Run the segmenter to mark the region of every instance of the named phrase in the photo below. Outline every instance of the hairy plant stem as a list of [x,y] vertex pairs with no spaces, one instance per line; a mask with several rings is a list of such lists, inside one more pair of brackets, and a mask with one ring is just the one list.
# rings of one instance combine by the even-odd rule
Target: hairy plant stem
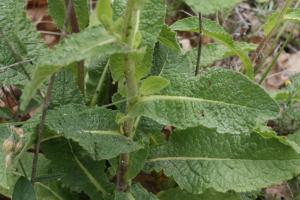
[[55,79],[55,75],[53,75],[50,80],[49,83],[47,90],[46,96],[44,100],[42,111],[41,120],[38,129],[37,138],[35,144],[33,162],[32,167],[31,180],[32,184],[34,184],[36,180],[37,170],[37,166],[40,148],[40,144],[41,142],[42,136],[45,126],[45,122],[47,113],[51,98],[52,91]]
[[[123,40],[129,47],[133,49],[139,24],[140,5],[142,0],[128,0],[125,16],[125,23],[123,35]],[[131,57],[130,54],[126,54],[124,59],[125,67],[125,75],[127,86],[127,100],[126,111],[127,113],[136,102],[137,100],[138,87],[137,82],[135,75],[136,69],[136,64],[134,58]],[[124,153],[126,154],[121,154],[119,160],[119,164],[117,174],[117,189],[119,192],[123,192],[127,191],[128,187],[127,173],[130,155],[129,153]],[[135,118],[129,118],[123,123],[122,128],[123,132],[126,137],[133,137],[134,128],[135,122]]]

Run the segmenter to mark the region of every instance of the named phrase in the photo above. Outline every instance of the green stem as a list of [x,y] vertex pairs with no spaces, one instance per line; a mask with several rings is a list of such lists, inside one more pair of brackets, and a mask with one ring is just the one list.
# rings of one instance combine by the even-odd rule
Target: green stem
[[[277,24],[273,27],[273,28],[267,35],[260,43],[257,48],[251,59],[252,63],[253,63],[254,69],[257,69],[259,65],[258,60],[259,55],[265,47],[266,45],[272,37],[276,31],[277,31],[280,26],[281,28],[281,22]],[[288,10],[293,2],[293,0],[287,0],[278,17],[278,19],[281,19]]]
[[[141,0],[128,0],[124,21],[125,26],[124,27],[123,38],[123,42],[127,44],[129,48],[134,49],[135,39],[136,41],[136,36],[138,31]],[[134,59],[129,55],[131,54],[126,54],[124,59],[125,67],[125,75],[127,86],[127,102],[126,111],[127,113],[136,102],[137,100],[138,86],[135,74],[136,74],[136,63]],[[117,189],[119,192],[123,192],[127,191],[128,187],[127,173],[130,155],[129,153],[125,153],[120,155],[119,164],[117,175]],[[135,122],[135,118],[129,118],[123,123],[122,128],[123,132],[126,137],[132,137],[133,135]]]
[[288,37],[283,45],[280,49],[278,53],[276,55],[272,62],[268,67],[262,76],[259,82],[259,84],[262,84],[265,79],[270,72],[273,67],[276,63],[279,57],[284,50],[284,49],[290,40],[291,36],[289,37]]
[[91,107],[95,107],[97,103],[98,99],[100,93],[104,82],[106,77],[109,66],[109,61],[108,61],[102,73],[98,83],[94,94],[91,101],[90,105]]

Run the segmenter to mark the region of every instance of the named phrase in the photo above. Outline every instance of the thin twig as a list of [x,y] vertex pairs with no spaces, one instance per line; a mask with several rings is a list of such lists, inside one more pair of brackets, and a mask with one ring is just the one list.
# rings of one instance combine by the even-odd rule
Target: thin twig
[[[47,113],[51,99],[53,86],[55,81],[55,74],[53,74],[50,79],[47,90],[47,93],[44,99],[41,118],[38,130],[36,143],[35,144],[35,149],[34,154],[32,167],[31,180],[31,181],[33,185],[36,181],[37,173],[37,167],[39,154],[41,141],[43,132],[44,131],[46,118]],[[65,30],[67,29],[68,21],[71,11],[70,7],[72,7],[69,5],[72,5],[72,0],[68,0],[68,11],[64,19],[64,24],[62,32],[65,33],[66,33]],[[63,39],[65,35],[65,34],[63,34],[60,39]]]
[[26,60],[15,63],[10,65],[4,66],[0,68],[0,72],[13,67],[27,63],[29,63],[33,61],[33,59],[29,59],[31,60]]
[[38,129],[37,138],[35,145],[35,149],[34,154],[32,167],[31,180],[32,184],[34,184],[36,180],[37,170],[37,166],[40,148],[40,146],[42,135],[44,131],[46,118],[47,113],[51,98],[52,91],[55,79],[55,75],[51,75],[53,76],[50,78],[49,84],[47,90],[46,97],[45,97],[43,106],[42,111],[41,119],[40,124]]
[[195,74],[195,76],[197,76],[199,72],[201,59],[202,49],[202,44],[203,36],[202,38],[203,32],[203,26],[202,19],[202,15],[200,12],[198,16],[199,18],[199,34],[198,43],[199,41],[198,45],[197,60]]

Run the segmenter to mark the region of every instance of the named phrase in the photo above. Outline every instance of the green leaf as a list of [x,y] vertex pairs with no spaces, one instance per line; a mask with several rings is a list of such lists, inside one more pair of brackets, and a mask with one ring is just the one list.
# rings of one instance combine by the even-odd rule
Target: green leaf
[[99,2],[98,0],[96,11],[97,9],[97,15],[99,20],[104,26],[109,28],[112,24],[113,20],[112,22],[113,13],[111,5],[111,0],[100,0]]
[[180,52],[181,48],[177,40],[176,36],[176,32],[172,31],[167,25],[164,25],[162,29],[158,38],[159,42],[169,48]]
[[142,40],[140,46],[143,47],[147,46],[146,53],[143,60],[137,67],[137,78],[139,79],[146,76],[150,72],[152,65],[153,53],[155,44],[157,41],[161,31],[164,25],[164,21],[166,13],[166,9],[165,2],[161,0],[146,0],[143,4],[140,15],[140,19],[139,30],[142,36]]
[[62,29],[64,25],[64,21],[66,13],[67,8],[65,2],[67,1],[61,0],[48,0],[48,12],[49,14],[53,19],[56,25],[61,29]]
[[145,189],[139,184],[134,184],[133,186],[132,184],[131,190],[130,190],[133,195],[134,196],[136,200],[158,200],[158,198],[153,194],[149,192]]
[[12,200],[36,200],[36,198],[34,188],[30,181],[28,179],[24,177],[20,177],[16,184],[14,188],[14,191],[12,196]]
[[61,106],[62,105],[71,104],[83,104],[84,102],[83,98],[77,85],[72,74],[69,70],[63,70],[55,76],[55,81],[53,87],[51,101],[50,105],[50,109]]
[[106,103],[109,103],[110,74],[109,72],[108,74],[109,63],[109,59],[106,57],[98,56],[100,57],[94,57],[87,60],[86,65],[87,65],[86,70],[86,76],[85,80],[86,86],[86,91],[85,93],[87,102],[92,106],[97,105],[95,104],[102,105]]
[[114,200],[159,200],[155,195],[147,191],[139,184],[136,184],[132,185],[129,192],[120,192],[116,191]]
[[140,17],[140,22],[139,29],[142,35],[142,42],[141,46],[148,46],[152,48],[153,48],[157,40],[164,25],[164,20],[166,12],[166,7],[164,1],[160,0],[145,0],[145,1],[141,10]]
[[46,184],[47,183],[36,182],[35,185],[35,189],[36,195],[38,199],[57,200],[80,200],[79,195],[76,195],[68,190],[68,188],[63,187],[61,183],[60,183],[56,180],[55,182]]
[[35,27],[31,22],[31,20],[26,17],[25,6],[26,1],[20,0],[9,0],[5,1],[0,1],[0,8],[1,11],[0,16],[0,75],[0,85],[15,85],[19,86],[24,84],[29,77],[29,73],[33,67],[30,63],[35,63],[36,58],[45,47],[44,43],[42,42],[40,34],[37,31]]
[[73,0],[74,10],[75,10],[76,16],[80,30],[84,30],[89,24],[89,10],[88,1],[86,0]]
[[256,134],[241,134],[237,135],[227,134],[219,134],[214,130],[209,129],[202,127],[197,127],[190,129],[176,132],[172,134],[171,139],[168,143],[152,148],[146,168],[149,170],[154,169],[157,171],[163,170],[166,175],[174,178],[181,188],[193,193],[201,193],[208,189],[214,189],[220,192],[226,192],[229,190],[233,190],[237,192],[243,192],[255,190],[275,184],[291,178],[300,172],[300,156],[289,146],[282,143],[275,138],[271,139],[265,139]]
[[218,11],[222,11],[221,10],[233,8],[237,3],[241,2],[241,0],[225,0],[227,1],[221,0],[212,0],[208,1],[204,0],[184,0],[196,13],[200,12],[205,15],[208,15],[213,14]]
[[154,54],[153,65],[151,73],[151,75],[157,75],[162,76],[168,78],[173,76],[174,75],[180,75],[188,77],[193,76],[195,71],[195,66],[193,62],[193,56],[192,56],[188,54],[179,53],[175,51],[171,50],[160,44],[157,44]]
[[277,116],[279,108],[276,102],[258,85],[239,73],[230,70],[218,69],[210,69],[199,76],[187,78],[180,75],[169,77],[171,82],[170,86],[161,92],[162,95],[156,95],[141,97],[133,108],[129,112],[129,117],[140,116],[144,116],[152,119],[164,125],[171,125],[179,129],[184,129],[189,127],[193,127],[201,125],[212,128],[216,128],[219,133],[227,133],[238,134],[242,132],[250,132],[256,124]]
[[[208,19],[204,19],[203,24],[203,33],[209,37],[210,37],[219,42],[228,48],[233,52],[240,58],[244,65],[247,76],[252,79],[254,76],[253,67],[251,63],[251,61],[246,52],[241,49],[240,46],[235,43],[231,35],[226,32],[217,22]],[[199,32],[199,27],[198,18],[196,17],[189,17],[184,19],[183,19],[176,22],[171,26],[171,29],[179,31],[186,31]]]
[[204,193],[199,195],[190,193],[187,192],[178,188],[174,188],[166,191],[164,191],[158,194],[160,200],[185,200],[183,199],[190,200],[241,200],[240,196],[234,193],[222,193],[216,192],[212,190],[205,191]]
[[56,173],[60,172],[64,174],[60,179],[64,184],[71,188],[71,190],[79,192],[83,191],[88,194],[91,199],[95,200],[105,196],[109,194],[112,186],[104,172],[105,168],[105,163],[102,161],[94,161],[85,153],[82,150],[79,146],[63,138],[57,138],[55,139],[46,139],[41,143],[41,148],[45,155],[51,162],[52,166]]
[[264,26],[264,31],[265,35],[267,35],[277,26],[279,26],[286,21],[290,21],[299,22],[300,20],[300,9],[287,9],[284,13],[280,10],[273,13],[269,16],[267,21]]
[[21,108],[23,111],[26,107],[30,99],[32,98],[36,91],[42,84],[45,81],[53,74],[57,72],[62,68],[67,65],[73,62],[83,60],[87,58],[101,54],[104,55],[109,55],[122,50],[116,43],[116,39],[112,36],[111,36],[100,27],[88,29],[78,34],[73,34],[68,38],[54,48],[53,50],[45,52],[40,58],[36,69],[33,74],[32,80],[25,88],[23,92]]
[[283,18],[285,19],[283,20],[293,20],[299,22],[300,20],[300,9],[296,8],[298,9],[289,9],[287,13],[285,14]]
[[142,84],[139,90],[140,94],[145,95],[149,95],[153,94],[158,93],[163,89],[167,87],[169,85],[170,81],[162,77],[158,76],[151,76],[144,80],[143,80]]
[[[54,139],[60,136],[77,142],[82,148],[88,152],[93,159],[97,160],[110,159],[115,157],[122,153],[127,153],[139,150],[142,146],[119,133],[119,128],[115,121],[117,112],[103,108],[87,109],[86,107],[78,105],[67,105],[48,112],[46,124],[49,129],[56,134],[53,138]],[[52,138],[48,138],[49,141]]]
[[[68,1],[62,0],[48,0],[48,10],[49,14],[54,20],[57,26],[61,29],[63,29],[64,24],[65,16],[67,12],[67,7],[66,2]],[[76,17],[77,22],[80,30],[83,30],[88,26],[89,22],[89,14],[88,5],[86,0],[73,0],[73,5]]]
[[[213,64],[218,61],[235,55],[235,52],[231,51],[231,49],[219,44],[209,44],[202,47],[201,61],[200,65],[203,67],[207,67]],[[235,42],[235,45],[240,46],[241,49],[246,52],[251,51],[256,49],[256,46],[252,44],[240,42]],[[196,65],[197,55],[198,51],[195,47],[192,51],[187,53],[188,56],[189,54],[194,65],[195,67]],[[194,70],[192,71],[191,71],[190,75],[194,74]]]
[[[141,149],[135,152],[130,153],[129,164],[126,176],[127,180],[129,180],[133,179],[140,173],[144,166],[147,158],[149,149],[148,148]],[[109,161],[109,162],[111,165],[111,171],[113,175],[116,175],[119,164],[119,159],[117,158],[115,158]]]

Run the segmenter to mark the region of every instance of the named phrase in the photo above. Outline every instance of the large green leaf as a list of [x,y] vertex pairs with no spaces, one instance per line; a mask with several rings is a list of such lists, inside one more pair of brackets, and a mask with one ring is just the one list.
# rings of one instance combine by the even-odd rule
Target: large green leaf
[[63,67],[73,62],[83,60],[92,56],[95,56],[100,54],[105,55],[109,55],[122,50],[116,43],[116,39],[112,36],[107,33],[103,28],[99,27],[95,27],[86,30],[78,34],[72,34],[69,38],[65,39],[62,43],[56,46],[53,50],[44,52],[42,56],[40,56],[37,68],[34,72],[31,82],[26,86],[23,92],[21,108],[25,109],[29,101],[33,96],[35,92],[42,84],[45,81],[53,74],[59,71]]
[[194,11],[199,12],[200,12],[205,15],[213,14],[218,11],[225,9],[233,8],[238,2],[241,2],[241,0],[212,0],[208,1],[204,0],[183,0],[190,6],[191,6]]
[[[127,153],[139,150],[142,146],[119,133],[119,128],[115,121],[117,112],[103,108],[89,109],[83,106],[77,105],[67,105],[48,112],[48,119],[46,122],[47,127],[56,134],[53,138],[54,139],[60,136],[70,139],[76,142],[85,150],[89,153],[92,158],[98,160],[114,158],[115,157],[122,153]],[[51,141],[51,138],[47,139]]]
[[266,139],[256,134],[241,134],[237,135],[227,134],[219,134],[214,130],[198,127],[173,133],[170,142],[153,148],[146,165],[146,170],[154,169],[158,171],[163,170],[167,176],[172,176],[181,188],[193,193],[201,193],[208,189],[212,188],[220,192],[225,192],[229,190],[233,190],[239,192],[251,191],[275,184],[291,178],[300,172],[300,155],[295,152],[290,146],[284,144],[276,138],[272,138]]
[[181,190],[179,188],[175,188],[165,191],[164,191],[158,194],[160,200],[185,200],[183,199],[190,200],[241,200],[240,196],[238,194],[232,193],[221,193],[210,190],[206,191],[202,194],[195,194],[189,193],[183,190]]
[[198,77],[187,78],[180,75],[170,77],[171,84],[168,88],[162,91],[160,95],[141,97],[134,107],[129,112],[129,116],[145,116],[165,125],[171,125],[180,129],[201,125],[212,128],[215,127],[219,133],[235,133],[248,132],[252,130],[256,123],[263,122],[268,119],[276,117],[279,111],[278,105],[260,86],[254,83],[240,73],[229,70],[219,69],[211,69],[203,73]]
[[[204,19],[203,24],[203,34],[204,34],[223,44],[233,52],[240,58],[244,65],[246,73],[250,78],[253,78],[254,74],[253,69],[250,58],[248,57],[247,52],[243,51],[240,47],[233,39],[231,35],[225,31],[223,27],[222,27],[216,22],[209,19]],[[189,17],[184,19],[183,19],[176,22],[171,26],[171,29],[178,31],[188,31],[199,32],[199,25],[198,18],[196,17]]]
[[99,199],[104,196],[109,195],[112,186],[104,172],[105,168],[105,163],[102,161],[94,161],[87,155],[81,149],[78,145],[63,138],[58,138],[54,139],[47,139],[43,141],[41,147],[46,157],[53,162],[51,162],[53,168],[56,173],[62,173],[63,175],[60,179],[62,182],[73,190],[79,192],[83,191],[88,194],[90,198],[94,200]]

